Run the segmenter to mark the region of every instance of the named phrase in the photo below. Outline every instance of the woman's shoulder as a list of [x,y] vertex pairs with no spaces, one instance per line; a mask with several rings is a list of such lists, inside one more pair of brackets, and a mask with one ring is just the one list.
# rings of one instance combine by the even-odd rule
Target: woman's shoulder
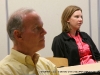
[[79,31],[80,35],[81,35],[85,37],[89,36],[89,34],[85,32],[81,31],[80,33]]
[[88,33],[83,31],[80,31],[79,33],[88,35]]
[[66,32],[63,32],[59,34],[54,37],[54,39],[59,40],[68,38],[68,36]]

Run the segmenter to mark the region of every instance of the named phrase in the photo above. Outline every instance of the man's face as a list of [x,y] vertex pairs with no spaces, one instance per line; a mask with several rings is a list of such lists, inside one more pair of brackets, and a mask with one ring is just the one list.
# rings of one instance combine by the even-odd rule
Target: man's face
[[30,13],[24,16],[24,21],[22,35],[22,39],[24,40],[22,40],[25,47],[29,50],[32,49],[30,50],[35,50],[35,52],[45,47],[45,39],[44,34],[45,36],[46,32],[43,27],[43,22],[42,22],[40,17],[39,16],[36,12],[31,12],[33,13]]

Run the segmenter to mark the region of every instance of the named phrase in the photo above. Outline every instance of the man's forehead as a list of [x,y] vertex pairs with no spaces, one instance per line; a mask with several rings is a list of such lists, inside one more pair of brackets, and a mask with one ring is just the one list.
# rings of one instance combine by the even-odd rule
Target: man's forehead
[[31,12],[31,13],[24,15],[23,20],[24,24],[30,24],[28,23],[33,24],[42,24],[42,21],[39,15],[35,12]]
[[32,19],[36,20],[40,19],[40,16],[34,11],[30,13],[24,15],[23,17],[25,20],[29,19],[27,20]]

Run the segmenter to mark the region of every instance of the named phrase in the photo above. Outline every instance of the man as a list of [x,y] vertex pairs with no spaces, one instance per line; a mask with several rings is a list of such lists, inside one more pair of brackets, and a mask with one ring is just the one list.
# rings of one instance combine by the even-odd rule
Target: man
[[13,13],[9,19],[7,25],[7,31],[10,38],[13,42],[13,48],[11,49],[11,53],[3,59],[0,63],[0,75],[58,75],[58,73],[57,69],[53,63],[52,63],[48,60],[44,58],[38,56],[40,55],[36,53],[36,52],[45,47],[45,39],[44,34],[45,36],[46,32],[43,27],[43,23],[39,15],[32,9],[29,9],[24,8],[20,9]]

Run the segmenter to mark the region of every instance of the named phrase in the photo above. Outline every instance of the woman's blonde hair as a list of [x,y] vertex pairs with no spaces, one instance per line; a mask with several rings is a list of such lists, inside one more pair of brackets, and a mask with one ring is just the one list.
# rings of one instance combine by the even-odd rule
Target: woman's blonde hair
[[80,7],[73,5],[69,5],[71,6],[66,7],[62,14],[61,20],[62,26],[62,32],[69,32],[71,29],[69,23],[67,22],[75,11],[80,10],[82,13],[82,9]]

